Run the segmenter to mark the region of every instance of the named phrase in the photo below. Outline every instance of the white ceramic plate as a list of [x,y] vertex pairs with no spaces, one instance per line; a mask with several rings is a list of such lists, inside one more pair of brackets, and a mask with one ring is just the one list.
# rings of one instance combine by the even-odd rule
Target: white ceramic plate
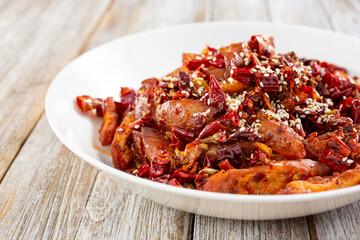
[[287,25],[250,22],[219,22],[184,25],[154,30],[129,36],[112,41],[94,49],[77,58],[59,73],[52,83],[48,91],[46,101],[46,112],[50,125],[57,136],[70,150],[83,159],[102,170],[120,178],[123,186],[149,199],[171,207],[199,214],[226,218],[243,219],[275,219],[302,216],[321,212],[339,207],[360,199],[360,186],[337,190],[317,193],[296,195],[271,196],[235,195],[200,191],[175,187],[136,177],[115,169],[112,165],[110,157],[99,152],[93,146],[100,146],[98,142],[98,130],[102,120],[95,117],[90,117],[80,112],[75,105],[74,100],[76,96],[85,94],[98,97],[115,96],[119,95],[120,86],[127,86],[137,89],[143,79],[151,77],[161,77],[181,65],[181,53],[186,52],[199,52],[203,49],[205,44],[216,47],[249,39],[252,34],[268,34],[275,37],[275,43],[277,52],[295,51],[299,56],[324,60],[346,67],[353,73],[360,75],[360,40],[356,38],[337,33],[311,28]]

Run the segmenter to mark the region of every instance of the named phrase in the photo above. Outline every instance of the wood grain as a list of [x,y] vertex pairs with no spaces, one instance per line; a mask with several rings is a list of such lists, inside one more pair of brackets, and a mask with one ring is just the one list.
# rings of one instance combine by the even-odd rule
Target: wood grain
[[265,0],[254,0],[250,1],[242,0],[215,0],[212,12],[213,11],[212,20],[217,21],[232,21],[236,20],[236,21],[240,20],[253,21],[263,21],[270,20],[270,18],[266,2]]
[[[39,0],[33,2],[24,8],[19,0],[14,8],[18,7],[17,11],[12,9],[12,5],[8,6],[9,10],[2,14],[0,13],[2,21],[1,34],[2,38],[19,42],[13,43],[15,50],[12,56],[4,54],[9,58],[3,61],[14,62],[13,66],[6,69],[4,73],[0,72],[1,79],[0,96],[0,101],[4,103],[0,109],[0,180],[1,180],[25,140],[44,111],[44,103],[46,91],[52,79],[61,68],[78,54],[80,47],[91,32],[110,4],[110,0],[98,1],[78,1],[68,0],[51,2]],[[27,17],[24,21],[33,28],[32,33],[27,33],[28,37],[18,37],[24,28],[22,20],[12,26],[15,30],[7,31],[7,16],[10,12],[18,16]],[[2,48],[10,48],[4,43]],[[43,5],[51,5],[48,9]],[[18,48],[19,54],[15,53]]]
[[288,1],[280,0],[268,0],[269,11],[272,22],[291,24],[299,24],[307,26],[329,29],[331,29],[331,23],[328,22],[326,13],[322,7],[320,0],[304,0],[300,1],[296,0],[286,0]]
[[62,239],[69,238],[73,238],[79,225],[88,197],[97,173],[97,170],[75,156],[65,147],[61,144],[51,131],[44,115],[35,129],[24,145],[0,186],[0,239],[41,239],[58,238]]
[[328,19],[334,27],[335,30],[344,33],[355,36],[360,37],[360,2],[357,0],[345,0],[341,1],[333,0],[326,0],[328,1],[321,0],[323,7],[327,12]]
[[359,230],[360,222],[360,205],[358,201],[356,203],[337,209],[308,217],[309,224],[310,228],[310,232],[314,239],[350,239],[360,239],[360,228]]
[[191,228],[192,214],[172,209],[145,199],[122,188],[116,178],[111,177],[106,173],[100,172],[98,176],[93,190],[86,208],[86,211],[77,235],[77,239],[113,239],[126,236],[126,239],[186,239],[191,233]]
[[106,14],[100,24],[95,34],[84,47],[84,51],[90,49],[93,47],[122,36],[150,29],[157,27],[161,27],[183,23],[197,22],[206,20],[206,11],[209,7],[211,1],[203,0],[198,0],[195,2],[192,0],[171,0],[173,1],[159,0],[148,1],[140,0],[117,0],[112,6]]
[[222,219],[196,215],[195,219],[193,239],[219,239],[220,237],[223,239],[247,239],[251,240],[264,239],[309,239],[309,236],[306,223],[305,218],[298,218],[285,220],[267,221],[252,221],[232,220]]

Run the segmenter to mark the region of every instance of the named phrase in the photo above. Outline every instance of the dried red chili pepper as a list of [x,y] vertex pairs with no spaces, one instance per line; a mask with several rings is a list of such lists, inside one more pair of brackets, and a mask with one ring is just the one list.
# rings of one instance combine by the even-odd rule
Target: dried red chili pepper
[[151,114],[147,114],[147,115],[139,119],[134,121],[129,124],[129,128],[133,130],[138,130],[142,129],[140,127],[144,125],[148,125],[148,124],[151,120],[152,119]]
[[152,177],[150,176],[149,178],[150,180],[166,184],[169,182],[170,177],[170,173],[168,173],[161,176],[157,177]]
[[127,87],[121,87],[120,95],[121,99],[120,102],[116,102],[118,112],[121,114],[123,113],[130,108],[134,108],[135,105],[136,91]]
[[218,119],[219,122],[226,127],[231,127],[229,126],[235,127],[239,127],[240,125],[240,120],[238,115],[237,112],[231,109],[226,113],[226,114]]
[[190,141],[189,142],[194,140],[194,138],[195,134],[187,131],[178,127],[174,126],[172,129],[173,133],[174,133],[180,138],[186,141]]
[[319,64],[315,61],[311,61],[313,62],[310,64],[312,68],[312,72],[314,76],[317,76],[321,74],[321,68]]
[[332,73],[336,71],[340,71],[346,73],[347,73],[347,70],[344,68],[338,66],[334,64],[330,64],[326,62],[321,62],[320,66],[326,69]]
[[253,35],[249,43],[250,47],[254,50],[255,49],[259,54],[261,56],[269,57],[275,54],[275,50],[273,40],[273,38],[271,37],[266,36],[262,35]]
[[255,80],[258,86],[259,86],[263,89],[262,90],[268,91],[272,91],[279,92],[280,90],[279,80],[276,74],[270,73],[256,73],[255,76]]
[[225,64],[224,57],[220,52],[218,49],[212,48],[206,45],[208,50],[207,56],[209,57],[212,56],[214,57],[209,60],[208,61],[209,64],[216,67],[221,68],[225,67]]
[[347,157],[351,154],[351,150],[340,138],[335,135],[332,136],[332,137],[327,140],[326,144],[319,157],[319,161],[324,163],[329,167],[335,171],[341,172],[347,169],[347,168],[352,164],[347,161]]
[[174,178],[175,179],[172,179],[166,184],[179,187],[183,187],[178,180]]
[[171,174],[171,179],[177,179],[180,184],[187,183],[191,182],[192,181],[196,178],[196,174],[195,173],[188,170],[180,169],[176,169],[172,175]]
[[208,83],[210,79],[210,74],[202,67],[198,67],[193,74],[195,74],[197,77],[202,78]]
[[213,168],[214,166],[214,160],[211,160],[207,155],[204,159],[203,164],[203,168]]
[[172,138],[171,146],[173,146],[180,150],[181,151],[183,151],[185,149],[185,145],[182,139],[175,134],[174,135],[173,133]]
[[239,144],[236,143],[231,145],[217,151],[217,160],[220,161],[227,160],[231,163],[230,164],[236,168],[240,168],[245,167],[244,160],[243,162],[244,158],[243,153],[239,145]]
[[259,66],[260,68],[261,64],[261,63],[257,56],[253,53],[251,53],[250,56],[251,61],[253,66]]
[[219,168],[226,171],[232,169],[234,169],[234,167],[230,164],[228,160],[227,159],[223,161],[222,161],[218,164]]
[[221,129],[221,125],[219,121],[217,120],[215,121],[210,123],[206,125],[202,131],[200,133],[198,137],[200,139],[205,138],[211,136],[217,132]]
[[307,86],[302,86],[301,88],[300,86],[300,91],[301,91],[307,94],[308,98],[314,99],[314,91],[313,87]]
[[260,151],[257,150],[252,153],[252,158],[250,160],[249,167],[251,167],[255,165],[257,163],[265,162],[265,161],[267,157],[265,153],[261,151]]
[[144,162],[146,163],[143,163],[136,174],[138,176],[144,178],[148,178],[149,176],[150,166],[148,162]]
[[195,70],[199,67],[204,64],[205,65],[207,61],[207,60],[202,57],[198,54],[194,54],[184,53],[183,56],[183,65],[187,67],[190,70]]
[[339,102],[339,103],[336,108],[340,110],[342,114],[347,115],[348,115],[348,113],[351,108],[352,102],[355,100],[351,97],[348,97],[346,98]]
[[210,76],[209,95],[210,105],[216,108],[220,111],[224,110],[226,107],[226,105],[225,94],[219,85],[217,81],[213,75]]
[[151,161],[151,165],[150,169],[149,174],[150,177],[155,178],[163,175],[169,172],[170,168],[171,159],[169,155],[168,151],[164,150],[160,150],[157,156]]
[[77,104],[81,111],[86,112],[86,111],[90,111],[94,109],[96,109],[96,113],[99,117],[103,116],[103,111],[102,106],[103,100],[100,98],[93,98],[87,95],[84,95],[76,97],[76,100]]
[[360,100],[356,99],[352,101],[351,106],[351,117],[355,124],[359,123],[360,121]]
[[251,72],[249,68],[233,68],[232,71],[231,77],[236,80],[246,85],[253,85],[254,81],[254,73]]

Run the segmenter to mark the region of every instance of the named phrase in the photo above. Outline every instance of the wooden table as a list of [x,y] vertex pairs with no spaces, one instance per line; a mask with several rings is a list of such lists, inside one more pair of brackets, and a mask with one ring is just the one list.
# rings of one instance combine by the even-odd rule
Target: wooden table
[[112,239],[116,238],[129,239],[259,239],[360,239],[360,202],[321,214],[293,219],[272,221],[252,221],[226,220],[192,214],[169,208],[145,199],[124,189],[119,185],[118,180],[91,166],[71,153],[55,136],[49,126],[44,113],[44,102],[47,88],[56,74],[73,59],[85,51],[114,38],[156,27],[192,22],[230,20],[250,20],[292,23],[333,30],[360,37],[360,0],[350,0],[290,0],[156,0],[152,1],[136,0],[100,0],[96,1],[82,0],[1,0],[0,5],[0,100],[1,104],[0,115],[0,239],[88,239]]

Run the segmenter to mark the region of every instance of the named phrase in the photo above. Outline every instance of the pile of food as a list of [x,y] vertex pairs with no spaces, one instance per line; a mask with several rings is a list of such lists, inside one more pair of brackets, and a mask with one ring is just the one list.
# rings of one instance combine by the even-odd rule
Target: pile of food
[[84,95],[77,97],[77,104],[83,112],[94,110],[99,117],[103,117],[103,124],[100,130],[100,141],[103,146],[111,144],[111,154],[115,168],[140,177],[171,185],[208,191],[242,194],[286,194],[316,192],[353,186],[360,183],[360,145],[359,141],[360,103],[357,96],[358,92],[357,79],[347,75],[347,69],[318,60],[298,58],[294,52],[283,54],[276,54],[272,36],[256,35],[249,40],[216,49],[208,46],[199,54],[183,54],[182,67],[162,78],[152,78],[144,80],[141,87],[137,92],[128,88],[121,88],[119,103],[111,97],[100,99]]

